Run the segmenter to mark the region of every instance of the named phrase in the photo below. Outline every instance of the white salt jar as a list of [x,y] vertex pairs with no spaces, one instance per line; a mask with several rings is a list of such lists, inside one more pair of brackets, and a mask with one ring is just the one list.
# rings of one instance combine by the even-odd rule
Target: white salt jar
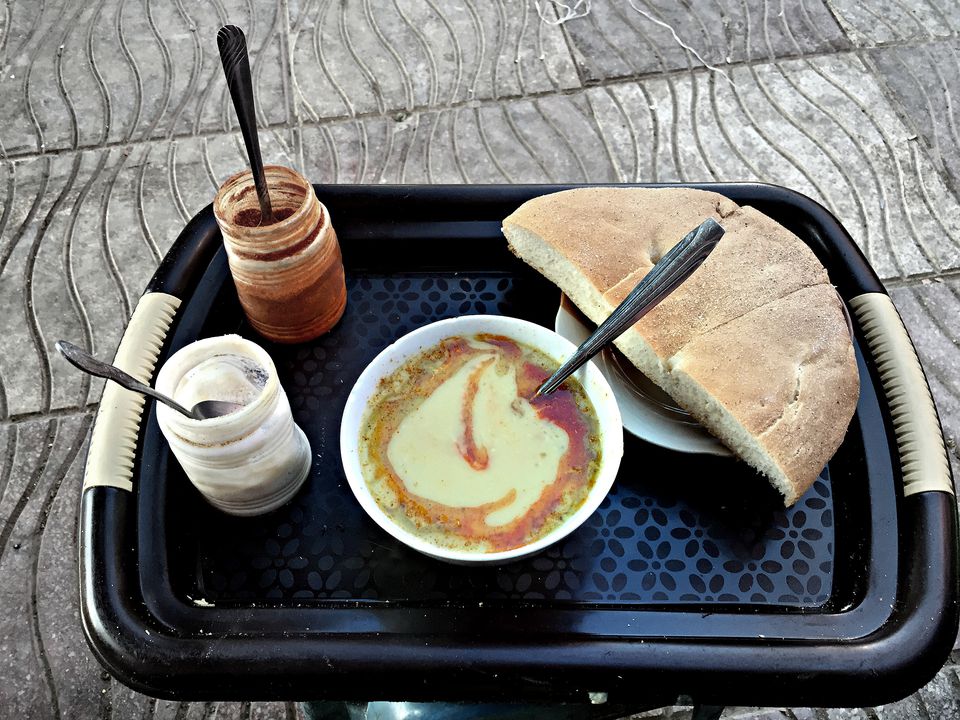
[[242,408],[231,414],[204,420],[190,418],[163,404],[156,406],[159,425],[172,451],[192,483],[212,505],[227,513],[242,516],[261,514],[279,507],[295,494],[307,476],[311,462],[310,445],[301,429],[294,423],[288,399],[279,382],[274,364],[268,353],[256,344],[235,334],[200,340],[184,347],[166,361],[158,374],[155,388],[188,408],[203,400],[221,400],[243,404]]

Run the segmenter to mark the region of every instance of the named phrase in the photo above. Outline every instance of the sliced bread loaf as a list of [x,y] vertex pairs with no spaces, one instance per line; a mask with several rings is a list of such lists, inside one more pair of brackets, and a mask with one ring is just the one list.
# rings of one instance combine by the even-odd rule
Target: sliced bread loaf
[[552,194],[529,201],[502,222],[511,250],[555,284],[594,322],[601,323],[652,267],[684,235],[710,216],[722,224],[727,232],[703,265],[681,286],[615,342],[627,358],[737,454],[769,478],[790,506],[808,489],[842,441],[859,395],[859,376],[842,306],[825,270],[809,248],[790,231],[751,207],[740,207],[719,194],[689,189],[636,189],[590,188]]

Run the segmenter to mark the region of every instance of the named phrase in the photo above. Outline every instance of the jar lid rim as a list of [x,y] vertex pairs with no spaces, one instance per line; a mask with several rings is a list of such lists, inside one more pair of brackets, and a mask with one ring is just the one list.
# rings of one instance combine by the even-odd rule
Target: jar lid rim
[[264,165],[264,171],[270,189],[270,173],[280,173],[297,182],[303,191],[303,197],[298,207],[286,218],[267,225],[250,226],[240,225],[234,222],[235,215],[229,216],[224,207],[228,194],[255,187],[251,169],[247,168],[232,175],[219,188],[212,204],[214,215],[219,225],[256,237],[263,237],[283,231],[299,222],[308,211],[311,197],[316,198],[312,184],[302,175],[294,169],[280,165]]

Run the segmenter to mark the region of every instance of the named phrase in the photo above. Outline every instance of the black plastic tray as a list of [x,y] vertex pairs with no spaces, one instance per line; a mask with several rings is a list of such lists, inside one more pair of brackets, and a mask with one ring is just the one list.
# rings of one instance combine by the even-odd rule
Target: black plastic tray
[[[132,494],[115,488],[93,487],[83,493],[81,580],[85,631],[101,661],[124,682],[154,694],[182,698],[585,700],[588,692],[606,692],[611,701],[673,702],[681,693],[723,704],[872,704],[908,694],[932,675],[949,652],[956,630],[956,506],[950,494],[931,491],[903,498],[894,434],[880,383],[859,327],[855,344],[863,389],[846,439],[808,494],[787,511],[767,483],[737,460],[673,453],[627,436],[624,460],[613,491],[584,527],[541,554],[500,568],[464,568],[427,559],[399,544],[369,521],[345,484],[338,452],[339,417],[353,382],[368,362],[396,337],[438,318],[480,312],[518,316],[552,327],[559,291],[507,252],[499,221],[525,200],[558,186],[317,186],[338,231],[348,278],[348,309],[337,329],[309,344],[271,345],[253,333],[242,317],[210,207],[190,221],[147,288],[183,299],[158,362],[199,337],[238,331],[268,348],[316,457],[308,481],[293,501],[264,517],[236,520],[205,504],[172,459],[149,406],[141,428]],[[883,288],[847,234],[830,214],[806,197],[771,185],[700,185],[756,207],[796,232],[823,261],[844,300]]]

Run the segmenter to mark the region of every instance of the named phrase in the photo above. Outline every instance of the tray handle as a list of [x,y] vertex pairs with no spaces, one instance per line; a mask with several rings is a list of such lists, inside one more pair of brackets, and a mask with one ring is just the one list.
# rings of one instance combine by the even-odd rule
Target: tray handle
[[867,344],[876,363],[885,395],[891,412],[902,472],[905,496],[932,491],[939,491],[954,494],[949,463],[936,409],[918,357],[901,318],[889,296],[882,293],[866,293],[851,299],[850,304],[864,332]]
[[[120,387],[114,383],[106,382],[91,437],[85,470],[83,487],[110,486],[131,492],[135,454],[145,397]],[[181,301],[175,296],[158,292],[149,292],[141,297],[125,330],[113,363],[144,383],[150,383],[159,353]]]

